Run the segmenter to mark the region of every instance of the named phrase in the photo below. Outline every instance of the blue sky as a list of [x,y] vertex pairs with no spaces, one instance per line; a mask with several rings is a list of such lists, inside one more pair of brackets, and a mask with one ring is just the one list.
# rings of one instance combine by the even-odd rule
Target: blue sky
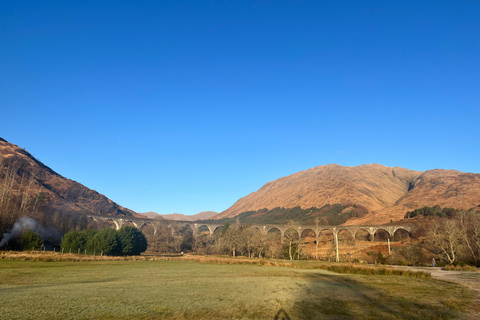
[[480,173],[480,1],[107,1],[0,1],[0,137],[24,148],[60,174],[101,192],[116,202],[138,212],[194,214],[206,210],[223,211],[240,198],[256,190],[269,181],[309,168],[330,163],[351,166],[372,163],[422,170],[441,168]]

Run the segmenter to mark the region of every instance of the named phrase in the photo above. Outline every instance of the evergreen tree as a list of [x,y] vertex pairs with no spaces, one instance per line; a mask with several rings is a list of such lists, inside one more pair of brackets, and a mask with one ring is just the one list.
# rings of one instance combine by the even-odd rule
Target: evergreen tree
[[41,236],[38,233],[31,230],[27,230],[23,235],[21,241],[21,245],[24,251],[25,250],[37,250],[41,248],[43,244],[43,240]]
[[121,246],[117,232],[117,231],[109,228],[105,228],[97,232],[86,244],[86,249],[89,254],[95,253],[99,254],[102,253],[108,255],[116,255],[121,253]]
[[84,252],[87,243],[89,239],[90,239],[94,236],[95,232],[85,232],[88,230],[81,231],[71,230],[64,235],[62,239],[61,246],[64,252],[70,252],[75,253],[80,252]]
[[142,252],[146,251],[147,247],[147,241],[143,233],[139,230],[133,227],[129,226],[124,226],[118,231],[118,235],[121,246],[121,254],[126,255],[138,255]]

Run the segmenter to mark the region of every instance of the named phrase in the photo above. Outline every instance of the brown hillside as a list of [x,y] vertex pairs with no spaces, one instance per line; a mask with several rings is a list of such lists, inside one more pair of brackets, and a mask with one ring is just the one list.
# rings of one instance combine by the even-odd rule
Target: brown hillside
[[33,157],[30,153],[0,138],[0,209],[11,211],[8,206],[24,212],[35,209],[45,211],[79,212],[109,215],[116,215],[139,216],[133,211],[120,206],[103,195],[72,180],[64,178]]
[[369,210],[369,214],[361,218],[348,220],[347,224],[387,223],[391,220],[401,220],[407,211],[427,205],[431,206],[435,205],[446,206],[462,209],[468,209],[480,204],[480,174],[464,173],[452,170],[433,170],[425,172],[415,171],[397,167],[392,168],[376,164],[353,167],[344,167],[339,165],[331,164],[299,172],[268,183],[258,190],[239,200],[232,206],[214,218],[232,217],[246,211],[255,211],[265,208],[272,209],[276,207],[292,208],[298,206],[303,208],[316,207],[321,207],[326,204],[352,204],[363,205]]
[[407,211],[412,211],[417,208],[439,205],[441,207],[448,207],[467,210],[474,207],[477,207],[480,202],[480,174],[469,173],[465,173],[453,170],[434,169],[436,170],[429,170],[422,174],[412,181],[411,190],[401,198],[397,202],[394,206],[378,212],[373,215],[371,214],[359,219],[347,221],[347,224],[366,224],[376,222],[382,223],[387,222],[391,219],[395,221],[402,219]]

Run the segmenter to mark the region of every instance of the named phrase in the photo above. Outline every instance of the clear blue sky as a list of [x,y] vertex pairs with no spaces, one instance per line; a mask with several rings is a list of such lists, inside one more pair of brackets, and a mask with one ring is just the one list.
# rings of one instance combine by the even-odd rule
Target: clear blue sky
[[26,149],[57,172],[104,194],[116,202],[138,212],[178,213],[191,214],[206,210],[221,211],[267,182],[311,167],[333,163],[350,166],[373,163],[419,170],[441,168],[480,173],[480,1],[171,1],[0,1],[0,136]]

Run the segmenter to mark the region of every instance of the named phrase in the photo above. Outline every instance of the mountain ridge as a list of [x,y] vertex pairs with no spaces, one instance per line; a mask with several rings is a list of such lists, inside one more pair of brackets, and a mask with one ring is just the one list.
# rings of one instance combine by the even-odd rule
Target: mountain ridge
[[268,182],[259,189],[241,198],[230,207],[213,218],[218,219],[233,217],[245,212],[261,210],[265,208],[270,210],[279,207],[292,208],[298,206],[302,208],[319,207],[329,204],[360,205],[368,209],[368,214],[359,218],[352,218],[344,224],[360,224],[387,223],[391,220],[397,221],[403,219],[406,212],[420,207],[437,205],[455,207],[459,209],[468,209],[478,206],[480,202],[480,174],[470,173],[464,173],[456,170],[434,169],[423,172],[397,167],[388,167],[378,164],[369,164],[352,167],[342,166],[335,164],[329,164],[308,169]]

